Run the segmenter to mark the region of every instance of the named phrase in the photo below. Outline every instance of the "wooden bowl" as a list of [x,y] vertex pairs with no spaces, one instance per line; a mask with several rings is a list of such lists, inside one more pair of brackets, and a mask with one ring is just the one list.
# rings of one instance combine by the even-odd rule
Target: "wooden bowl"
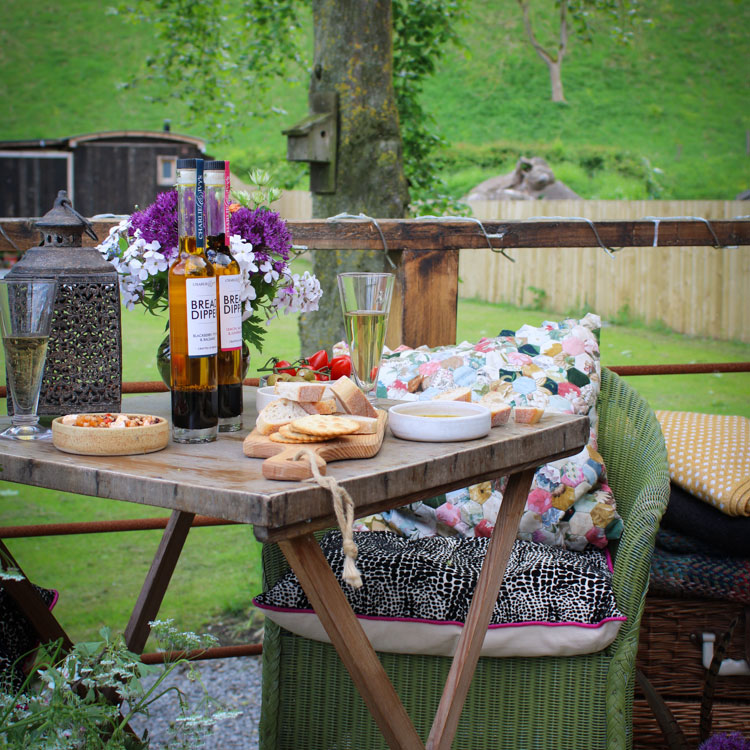
[[[160,421],[152,425],[120,428],[85,427],[63,424],[61,416],[52,421],[52,441],[56,448],[64,452],[82,455],[117,456],[149,453],[163,449],[169,441],[169,425],[167,420],[161,417],[153,417]],[[133,414],[126,412],[129,416],[151,416],[153,415]]]

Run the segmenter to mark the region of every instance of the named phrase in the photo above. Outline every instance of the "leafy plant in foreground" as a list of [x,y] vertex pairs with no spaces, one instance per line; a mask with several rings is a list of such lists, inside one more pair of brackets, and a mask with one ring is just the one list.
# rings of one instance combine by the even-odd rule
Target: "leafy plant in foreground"
[[[237,717],[238,712],[228,711],[203,688],[203,697],[193,706],[183,691],[176,687],[166,687],[165,680],[178,668],[186,668],[185,679],[200,682],[200,675],[193,663],[184,658],[168,661],[162,666],[144,665],[138,656],[128,650],[121,635],[113,636],[108,628],[100,630],[102,641],[77,643],[69,654],[64,654],[59,643],[40,650],[36,667],[18,690],[9,689],[9,685],[0,683],[0,748],[35,748],[41,750],[142,750],[151,746],[148,733],[141,739],[129,726],[135,716],[149,717],[150,708],[156,701],[171,695],[178,701],[179,714],[172,726],[172,735],[166,747],[195,750],[204,746],[204,740],[218,720]],[[169,620],[150,623],[158,644],[168,652],[204,649],[215,643],[213,636],[199,636],[193,633],[180,633]],[[156,677],[148,688],[144,686],[143,677]]]

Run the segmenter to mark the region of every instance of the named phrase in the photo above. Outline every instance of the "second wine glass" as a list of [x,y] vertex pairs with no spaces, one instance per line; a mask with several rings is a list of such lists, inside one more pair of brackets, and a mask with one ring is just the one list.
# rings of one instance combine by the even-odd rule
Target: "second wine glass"
[[352,362],[352,370],[356,384],[369,399],[374,400],[375,396],[374,391],[377,381],[385,338],[395,275],[387,273],[366,273],[354,272],[339,274],[337,279],[345,325],[346,336]]

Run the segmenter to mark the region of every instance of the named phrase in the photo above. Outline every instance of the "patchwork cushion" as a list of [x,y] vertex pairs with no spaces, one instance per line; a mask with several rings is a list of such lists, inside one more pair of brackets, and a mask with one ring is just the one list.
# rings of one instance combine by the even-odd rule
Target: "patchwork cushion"
[[[364,583],[358,590],[342,583],[343,559],[340,531],[325,534],[320,545],[348,600],[376,650],[397,653],[419,653],[450,656],[454,653],[488,546],[487,538],[435,537],[409,540],[391,532],[357,532],[354,537],[359,549],[357,561]],[[597,550],[576,553],[523,541],[515,541],[481,654],[485,656],[535,656],[589,653],[606,647],[616,636],[624,616],[618,611],[611,587],[611,567],[605,554]],[[267,617],[294,633],[317,640],[329,640],[292,571],[253,601]]]
[[750,419],[741,416],[715,415],[691,412],[655,411],[664,435],[667,449],[671,481],[729,516],[750,516]]
[[[502,331],[498,337],[451,347],[401,349],[386,357],[381,366],[377,393],[379,397],[404,400],[429,400],[441,392],[456,387],[470,387],[473,401],[492,391],[510,406],[537,406],[549,411],[586,415],[590,423],[590,440],[580,454],[543,466],[536,472],[519,529],[517,538],[581,551],[590,545],[604,549],[610,539],[619,538],[623,524],[616,511],[615,500],[607,483],[604,462],[598,451],[596,402],[600,391],[601,371],[596,333],[601,323],[597,316],[588,315],[581,321],[546,322],[539,327],[524,326],[517,331]],[[436,535],[489,536],[494,525],[506,480],[477,485],[427,502],[418,503],[363,520],[357,528],[391,528],[408,537]]]

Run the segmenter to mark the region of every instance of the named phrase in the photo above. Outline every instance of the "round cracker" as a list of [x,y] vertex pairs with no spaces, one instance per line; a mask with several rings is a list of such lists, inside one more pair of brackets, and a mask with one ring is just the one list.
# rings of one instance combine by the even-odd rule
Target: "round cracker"
[[299,437],[290,437],[280,432],[282,431],[277,431],[268,436],[272,442],[288,444],[302,444],[326,442],[326,438],[317,437],[308,435],[303,435]]
[[281,426],[278,432],[285,437],[291,439],[295,439],[299,442],[314,442],[327,440],[330,438],[324,438],[303,433],[296,431],[292,428],[290,424],[286,424]]
[[290,426],[295,431],[319,437],[324,437],[331,438],[355,433],[359,429],[359,425],[356,421],[339,416],[315,414],[300,418],[292,421]]

